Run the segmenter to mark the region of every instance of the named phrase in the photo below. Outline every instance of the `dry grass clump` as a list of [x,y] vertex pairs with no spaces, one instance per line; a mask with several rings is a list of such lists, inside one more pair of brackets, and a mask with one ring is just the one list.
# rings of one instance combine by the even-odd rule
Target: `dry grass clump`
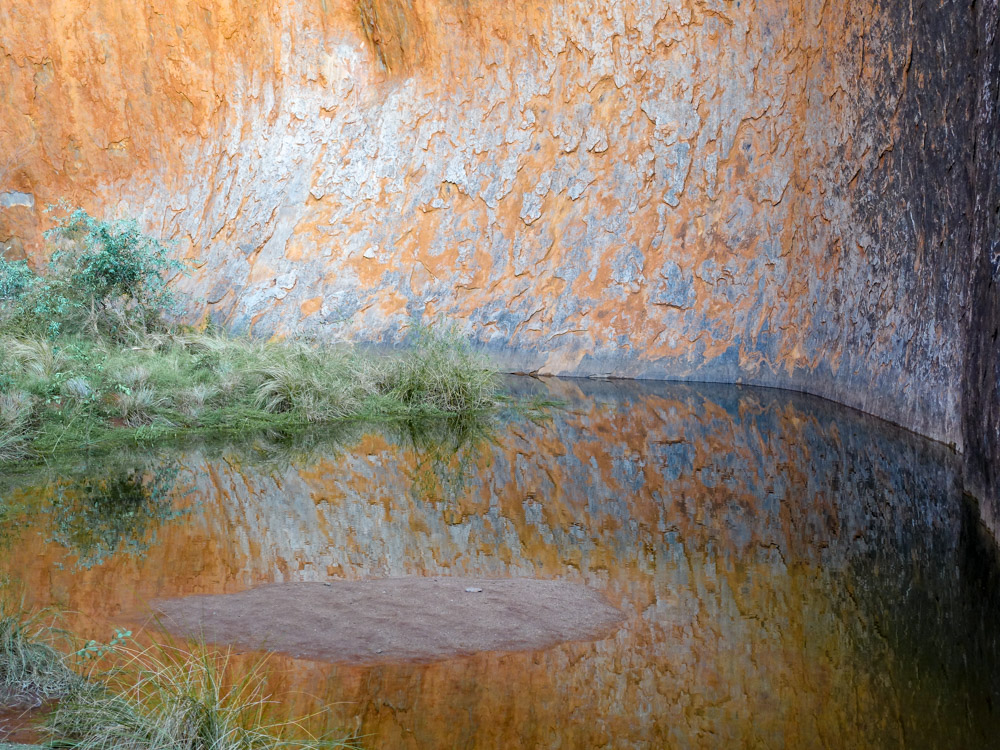
[[80,678],[67,667],[63,655],[51,645],[53,630],[41,624],[40,615],[27,616],[22,612],[12,612],[7,604],[0,604],[0,703],[7,705],[39,705],[44,701],[67,695],[81,683]]
[[264,690],[266,675],[261,663],[241,674],[228,654],[202,648],[193,652],[178,647],[157,645],[144,649],[117,648],[118,666],[100,678],[90,681],[61,701],[47,719],[45,730],[54,744],[89,750],[258,750],[341,748],[353,746],[343,739],[321,739],[310,735],[300,723],[282,717]]
[[35,403],[30,394],[21,390],[13,390],[7,393],[0,393],[0,462],[20,459],[28,453],[33,436],[35,421]]
[[473,351],[453,337],[437,335],[423,330],[411,355],[383,361],[360,362],[356,374],[358,380],[367,384],[376,393],[413,408],[452,414],[480,411],[495,408],[499,402],[499,378],[496,371],[483,356]]
[[166,403],[166,399],[157,395],[156,391],[151,387],[143,385],[115,395],[115,402],[124,425],[131,427],[137,427],[152,424],[157,415],[157,411]]
[[14,366],[22,368],[26,374],[39,379],[50,379],[65,368],[68,361],[67,355],[56,345],[52,341],[39,337],[16,338],[7,336],[0,343],[4,356],[4,360]]
[[182,389],[176,395],[176,407],[187,416],[196,420],[221,391],[219,386],[203,383],[198,383]]
[[94,395],[94,391],[87,378],[83,376],[74,376],[65,381],[62,386],[61,393],[62,397],[71,400],[78,402],[83,402],[89,399]]

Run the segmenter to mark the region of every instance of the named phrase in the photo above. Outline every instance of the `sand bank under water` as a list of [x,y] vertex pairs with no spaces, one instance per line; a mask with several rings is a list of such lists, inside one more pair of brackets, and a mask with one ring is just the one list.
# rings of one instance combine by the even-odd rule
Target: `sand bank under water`
[[38,747],[37,745],[23,744],[39,741],[39,733],[33,725],[34,720],[39,719],[44,709],[37,706],[0,705],[0,750],[17,750],[21,748]]
[[153,602],[153,608],[163,618],[162,625],[173,634],[199,637],[213,643],[283,652],[296,657],[341,663],[364,663],[405,660],[426,661],[483,651],[521,651],[542,649],[564,641],[595,639],[610,634],[624,618],[600,593],[581,584],[557,580],[452,578],[439,577],[272,584],[235,594],[194,596]]

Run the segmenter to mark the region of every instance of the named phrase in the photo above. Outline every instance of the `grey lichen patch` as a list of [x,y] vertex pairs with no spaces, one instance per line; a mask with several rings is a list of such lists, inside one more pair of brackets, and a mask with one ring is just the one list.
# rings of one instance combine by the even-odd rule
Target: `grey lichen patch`
[[32,209],[35,207],[35,197],[32,193],[13,191],[0,193],[0,208],[13,208],[22,207]]
[[693,274],[689,271],[683,271],[675,261],[667,261],[659,270],[657,279],[652,286],[650,297],[650,302],[655,305],[664,305],[684,309],[689,308],[694,304],[696,297]]

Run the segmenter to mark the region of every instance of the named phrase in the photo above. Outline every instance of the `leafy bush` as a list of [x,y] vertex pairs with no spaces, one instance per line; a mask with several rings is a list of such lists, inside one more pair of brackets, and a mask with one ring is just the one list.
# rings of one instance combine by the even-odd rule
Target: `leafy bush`
[[112,305],[135,305],[147,311],[165,310],[172,306],[173,298],[164,278],[172,271],[182,270],[183,265],[169,258],[166,244],[142,232],[136,220],[132,218],[108,221],[93,217],[81,209],[76,209],[47,235],[69,240],[69,247],[58,251],[53,255],[51,267],[59,271],[56,275],[69,279],[86,301],[102,308]]
[[183,264],[169,258],[166,244],[143,233],[134,218],[108,221],[93,217],[77,208],[60,220],[46,235],[56,246],[45,273],[37,276],[24,261],[12,262],[0,257],[0,299],[5,303],[0,311],[0,326],[8,332],[54,336],[67,331],[102,333],[119,337],[131,333],[144,333],[161,326],[161,315],[172,308],[174,300],[165,280],[171,272],[183,269]]
[[7,303],[16,303],[23,298],[25,294],[29,292],[37,282],[38,278],[25,261],[10,262],[0,255],[0,299]]

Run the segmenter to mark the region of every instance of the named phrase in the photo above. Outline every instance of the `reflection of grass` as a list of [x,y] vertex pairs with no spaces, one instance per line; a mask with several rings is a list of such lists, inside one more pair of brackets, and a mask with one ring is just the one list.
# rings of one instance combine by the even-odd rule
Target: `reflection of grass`
[[195,462],[223,460],[270,470],[284,470],[291,466],[303,467],[352,449],[365,434],[373,431],[402,447],[416,450],[420,464],[414,480],[429,493],[439,484],[458,494],[484,445],[508,419],[538,418],[540,411],[517,407],[507,411],[480,412],[450,417],[386,421],[376,425],[348,420],[302,428],[264,429],[245,432],[233,437],[224,434],[209,437],[192,435],[156,449],[132,444],[112,454],[104,453],[73,460],[68,456],[41,464],[21,463],[0,474],[0,548],[11,542],[22,527],[44,525],[47,538],[77,556],[76,567],[91,568],[120,553],[142,555],[155,541],[158,527],[191,510],[180,502],[175,487],[183,467],[194,458]]
[[479,445],[493,434],[497,424],[491,413],[477,413],[469,416],[397,420],[374,424],[358,421],[346,421],[303,429],[261,430],[241,435],[235,440],[204,442],[197,447],[204,458],[234,460],[241,464],[272,470],[283,470],[293,465],[300,468],[353,449],[366,434],[379,434],[392,443],[413,447],[422,452],[453,454],[463,447]]
[[23,507],[0,495],[0,550],[3,550],[11,544],[19,533],[25,511]]
[[417,496],[451,498],[460,495],[475,473],[476,462],[486,444],[490,442],[498,426],[498,420],[467,419],[459,418],[448,420],[400,424],[390,431],[390,437],[397,443],[406,447],[412,447],[417,455],[412,474],[412,490]]

